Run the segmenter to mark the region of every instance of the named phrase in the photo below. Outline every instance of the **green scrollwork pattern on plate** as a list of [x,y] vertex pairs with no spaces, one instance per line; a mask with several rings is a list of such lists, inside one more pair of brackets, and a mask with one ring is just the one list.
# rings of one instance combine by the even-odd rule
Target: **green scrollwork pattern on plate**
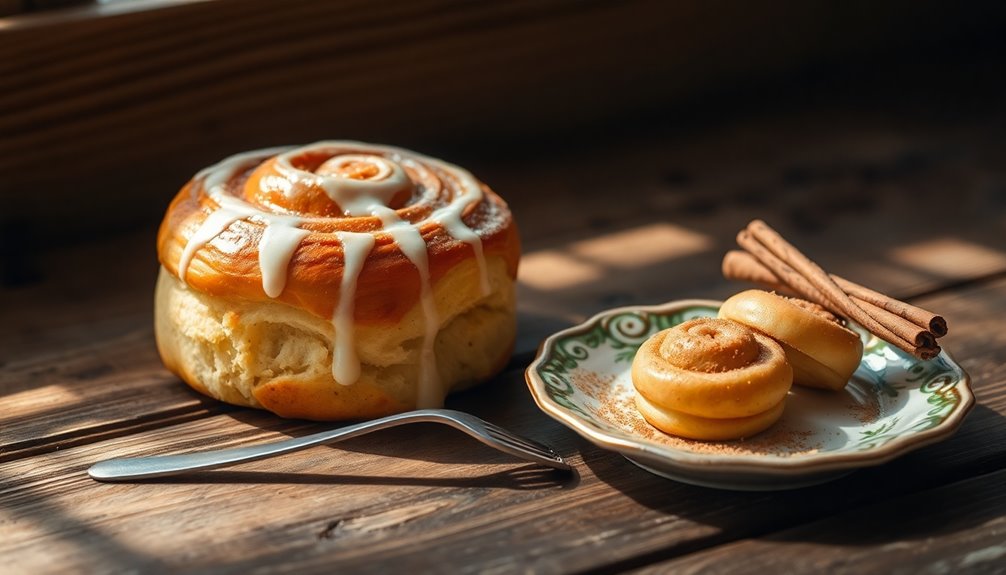
[[960,380],[960,376],[946,361],[943,357],[939,357],[929,362],[918,363],[908,370],[907,381],[912,382],[920,381],[920,391],[925,394],[927,403],[931,406],[925,419],[919,422],[916,427],[920,430],[932,428],[939,424],[953,409],[960,401],[960,394],[956,387]]
[[[918,417],[907,423],[904,429],[899,428],[900,418],[895,418],[874,429],[868,429],[860,432],[860,440],[855,448],[862,451],[879,447],[907,432],[916,433],[937,427],[950,415],[961,402],[961,396],[956,386],[961,382],[962,373],[941,356],[929,361],[924,361],[896,352],[905,364],[905,373],[901,379],[907,384],[917,385],[929,408],[925,411],[924,416]],[[875,372],[871,380],[882,393],[894,388],[887,384],[884,374]]]

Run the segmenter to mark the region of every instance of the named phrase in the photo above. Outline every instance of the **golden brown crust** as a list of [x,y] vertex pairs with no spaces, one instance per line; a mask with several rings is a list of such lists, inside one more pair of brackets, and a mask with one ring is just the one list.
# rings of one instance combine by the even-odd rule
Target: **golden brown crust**
[[330,378],[320,378],[307,381],[295,379],[276,379],[255,387],[252,393],[260,405],[266,409],[283,417],[316,420],[340,420],[367,419],[400,412],[410,408],[407,404],[397,401],[375,386],[359,382],[350,386],[333,385]]
[[719,319],[699,318],[657,333],[641,345],[633,361],[631,377],[638,394],[637,403],[641,413],[652,425],[668,433],[696,439],[724,439],[744,437],[763,430],[779,418],[792,381],[792,371],[780,346],[769,338],[735,322]]
[[812,308],[775,294],[759,290],[748,290],[733,296],[722,304],[719,315],[746,325],[777,340],[787,352],[787,356],[794,369],[794,383],[834,390],[842,389],[849,380],[861,361],[863,350],[862,342],[856,333],[840,325],[831,314],[818,313]]
[[[359,323],[392,324],[400,320],[418,301],[420,279],[415,266],[403,253],[390,235],[381,231],[382,225],[377,217],[344,217],[319,200],[278,205],[276,196],[263,197],[257,190],[260,179],[268,175],[276,176],[275,167],[259,173],[276,162],[270,158],[245,168],[223,184],[228,194],[241,198],[268,212],[305,217],[300,227],[311,232],[301,243],[291,258],[285,290],[276,298],[269,298],[263,290],[257,250],[265,226],[247,218],[234,222],[223,233],[196,251],[183,279],[189,286],[208,294],[259,301],[274,299],[328,319],[332,316],[342,277],[343,249],[334,232],[374,232],[376,242],[359,276],[355,317]],[[460,262],[474,257],[473,246],[452,237],[439,222],[422,221],[460,192],[456,178],[437,165],[429,165],[429,172],[438,178],[438,193],[432,198],[417,191],[395,213],[404,220],[417,223],[429,255],[430,279],[435,282]],[[160,264],[177,277],[183,251],[201,224],[219,206],[198,177],[186,184],[171,202],[158,233],[157,245]],[[521,248],[517,229],[506,203],[482,183],[483,200],[465,209],[462,221],[479,236],[485,256],[503,257],[511,277],[515,278]],[[338,152],[353,153],[360,151],[349,147]],[[321,210],[317,213],[299,211],[304,208]],[[317,199],[319,194],[306,194]]]

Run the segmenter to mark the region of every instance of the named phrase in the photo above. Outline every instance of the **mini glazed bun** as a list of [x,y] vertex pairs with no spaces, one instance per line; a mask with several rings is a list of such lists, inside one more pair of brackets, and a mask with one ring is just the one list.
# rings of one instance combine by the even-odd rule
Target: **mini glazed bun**
[[734,439],[753,435],[772,425],[782,414],[786,396],[792,384],[792,371],[780,346],[771,339],[735,322],[711,318],[698,318],[657,333],[642,344],[633,361],[631,375],[637,394],[637,408],[647,421],[664,432],[693,439],[711,440]]
[[799,299],[788,298],[760,290],[749,290],[735,295],[724,302],[719,311],[719,317],[736,321],[773,338],[781,345],[794,372],[794,383],[831,390],[843,389],[860,363],[863,353],[863,346],[858,334],[840,325],[837,318],[819,305]]
[[329,420],[369,418],[412,409],[441,406],[448,392],[483,381],[504,367],[511,353],[516,332],[514,286],[520,250],[516,226],[504,200],[462,168],[405,149],[346,141],[327,141],[299,147],[269,149],[235,155],[198,173],[177,195],[167,210],[157,238],[161,269],[155,296],[155,333],[162,362],[195,390],[230,403],[266,409],[284,417]]

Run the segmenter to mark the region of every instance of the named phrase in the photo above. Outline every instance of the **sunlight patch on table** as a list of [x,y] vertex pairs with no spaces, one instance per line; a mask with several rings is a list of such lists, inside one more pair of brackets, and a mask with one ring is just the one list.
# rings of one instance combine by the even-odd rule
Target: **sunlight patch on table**
[[946,278],[964,278],[983,274],[1006,267],[1006,253],[957,238],[940,238],[893,249],[890,253],[890,258],[897,263],[910,266],[916,269]]
[[60,383],[37,387],[34,387],[2,396],[8,411],[7,415],[13,415],[10,411],[16,408],[16,415],[20,417],[29,416],[41,412],[48,412],[67,405],[80,398],[81,394],[70,386]]
[[604,273],[602,266],[593,263],[580,261],[558,250],[545,250],[523,256],[520,265],[518,278],[520,282],[535,288],[544,290],[557,289],[590,282],[599,279]]
[[709,236],[666,223],[659,223],[612,233],[570,243],[562,249],[542,250],[525,254],[521,262],[519,280],[528,286],[543,290],[561,289],[597,280],[608,274],[622,270],[645,267],[656,263],[694,254],[710,249],[713,243]]

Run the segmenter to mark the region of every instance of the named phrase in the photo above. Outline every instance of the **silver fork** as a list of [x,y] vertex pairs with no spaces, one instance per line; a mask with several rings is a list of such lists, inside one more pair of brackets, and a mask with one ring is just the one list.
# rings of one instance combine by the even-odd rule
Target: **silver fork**
[[88,473],[93,479],[100,481],[118,481],[168,476],[196,470],[205,470],[282,455],[315,446],[332,443],[384,429],[410,423],[427,422],[442,423],[463,431],[486,445],[520,458],[568,472],[572,468],[549,447],[518,435],[470,414],[448,409],[422,409],[389,416],[310,435],[253,446],[176,455],[112,459],[99,462],[89,468]]

